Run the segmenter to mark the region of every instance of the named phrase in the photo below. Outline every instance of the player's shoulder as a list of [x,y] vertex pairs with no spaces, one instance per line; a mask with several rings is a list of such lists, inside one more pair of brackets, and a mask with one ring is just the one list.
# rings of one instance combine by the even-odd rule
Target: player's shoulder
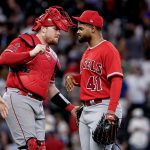
[[11,41],[8,45],[5,50],[6,52],[9,48],[10,51],[10,49],[14,51],[17,51],[15,50],[22,46],[23,42],[22,44],[22,41],[17,37]]
[[20,35],[19,36],[19,37],[25,44],[31,48],[34,48],[36,44],[40,43],[40,42],[35,34],[31,34],[25,33]]
[[22,51],[21,49],[25,48],[26,46],[25,42],[23,41],[22,40],[19,36],[17,37],[11,41],[7,47],[6,47],[5,51],[11,51],[15,52],[19,50]]
[[22,41],[22,36],[23,38],[25,34],[21,34],[19,35],[14,39],[13,39],[9,45],[13,45],[17,43],[20,43],[21,45],[24,44],[23,39]]
[[103,49],[105,49],[105,52],[109,52],[118,53],[118,50],[117,49],[112,42],[105,40],[105,42],[103,42]]
[[18,37],[17,37],[11,41],[10,45],[15,43],[19,43],[17,42],[21,43],[22,42],[20,38]]

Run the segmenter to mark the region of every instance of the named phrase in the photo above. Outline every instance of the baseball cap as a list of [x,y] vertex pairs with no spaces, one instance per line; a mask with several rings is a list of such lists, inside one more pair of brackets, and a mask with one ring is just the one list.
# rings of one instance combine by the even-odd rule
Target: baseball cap
[[89,10],[87,10],[83,12],[80,17],[77,17],[73,16],[74,19],[80,22],[81,22],[93,25],[97,27],[102,28],[103,24],[103,20],[102,15],[101,17],[97,11]]
[[41,27],[42,26],[55,26],[59,28],[61,30],[68,32],[70,27],[74,26],[74,25],[71,19],[67,13],[67,12],[64,11],[62,7],[56,6],[52,6],[47,9],[46,10],[44,14],[43,14],[39,17],[35,19],[35,22],[32,29],[34,31],[38,31]]

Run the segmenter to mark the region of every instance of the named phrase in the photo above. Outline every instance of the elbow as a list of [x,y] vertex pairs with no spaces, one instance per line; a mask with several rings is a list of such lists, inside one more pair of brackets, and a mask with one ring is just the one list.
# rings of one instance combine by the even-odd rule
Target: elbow
[[5,59],[0,56],[0,65],[5,65],[6,64]]
[[8,64],[6,55],[5,54],[1,54],[0,59],[0,65],[7,65]]
[[12,62],[12,58],[10,58],[8,54],[4,53],[0,56],[0,65],[10,65],[8,66],[13,65],[15,64],[13,63]]
[[50,99],[60,91],[56,88],[55,84],[50,84],[48,94]]

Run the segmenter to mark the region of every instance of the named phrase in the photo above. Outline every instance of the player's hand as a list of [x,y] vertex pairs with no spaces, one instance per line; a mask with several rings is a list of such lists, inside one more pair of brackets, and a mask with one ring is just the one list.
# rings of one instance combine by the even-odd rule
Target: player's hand
[[72,75],[67,75],[65,78],[65,86],[67,91],[70,92],[74,89],[75,85],[77,85],[77,84],[74,79]]
[[0,112],[1,116],[5,119],[8,115],[8,106],[6,102],[0,97]]
[[46,49],[46,45],[41,44],[37,44],[36,47],[29,52],[31,57],[33,57],[40,53],[45,53]]
[[107,111],[106,115],[105,116],[106,119],[110,122],[114,122],[115,120],[115,112],[111,111]]

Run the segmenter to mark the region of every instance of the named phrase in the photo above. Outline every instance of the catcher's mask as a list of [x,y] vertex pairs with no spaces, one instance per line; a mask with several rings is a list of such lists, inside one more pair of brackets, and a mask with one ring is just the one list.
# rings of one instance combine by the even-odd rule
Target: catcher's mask
[[64,11],[62,7],[58,6],[53,6],[45,10],[45,13],[40,16],[39,17],[35,19],[35,22],[33,26],[32,30],[37,32],[38,31],[40,30],[41,26],[47,26],[45,27],[51,26],[55,26],[59,28],[59,29],[64,31],[67,32],[69,31],[70,27],[76,26],[75,25],[72,21],[67,12]]

